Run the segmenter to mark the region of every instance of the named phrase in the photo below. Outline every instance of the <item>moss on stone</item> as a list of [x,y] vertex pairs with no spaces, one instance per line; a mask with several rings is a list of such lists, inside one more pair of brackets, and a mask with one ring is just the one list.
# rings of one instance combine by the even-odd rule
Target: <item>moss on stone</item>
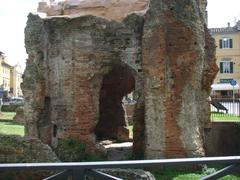
[[86,147],[85,144],[78,140],[77,140],[70,138],[66,138],[59,140],[57,147],[55,148],[55,152],[61,161],[66,162],[73,162],[92,161],[100,161],[105,159],[105,157],[100,153],[89,153],[86,151]]
[[61,161],[68,162],[72,162],[83,161],[83,160],[85,156],[85,145],[82,143],[80,141],[69,138],[67,138],[59,140],[58,144],[55,150],[55,151],[57,155],[60,159]]

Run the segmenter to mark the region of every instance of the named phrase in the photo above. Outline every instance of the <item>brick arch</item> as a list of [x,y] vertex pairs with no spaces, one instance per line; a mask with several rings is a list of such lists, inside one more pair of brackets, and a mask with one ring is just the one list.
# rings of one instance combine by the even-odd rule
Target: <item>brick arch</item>
[[135,89],[135,81],[134,74],[128,66],[119,64],[115,64],[112,68],[109,73],[108,73],[103,77],[102,86],[100,91],[99,100],[99,120],[97,126],[96,124],[95,132],[97,139],[113,139],[121,141],[125,141],[129,140],[129,132],[127,128],[126,129],[127,124],[124,115],[124,110],[122,104],[122,100],[124,96],[131,92]]

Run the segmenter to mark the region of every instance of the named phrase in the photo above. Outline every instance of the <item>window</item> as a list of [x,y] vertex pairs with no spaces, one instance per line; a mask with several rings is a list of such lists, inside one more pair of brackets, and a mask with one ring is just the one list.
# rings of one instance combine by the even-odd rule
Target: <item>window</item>
[[220,62],[220,73],[233,73],[233,62],[225,60],[225,61]]
[[231,38],[223,38],[219,40],[219,45],[220,49],[231,48],[233,48],[233,42]]

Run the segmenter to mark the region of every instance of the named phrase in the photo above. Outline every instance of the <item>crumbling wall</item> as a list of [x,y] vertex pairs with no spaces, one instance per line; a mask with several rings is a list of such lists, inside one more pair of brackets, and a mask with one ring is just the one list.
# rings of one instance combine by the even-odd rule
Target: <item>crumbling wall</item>
[[[203,142],[203,125],[209,119],[207,98],[210,90],[210,85],[217,71],[214,55],[214,43],[206,28],[204,14],[205,8],[200,7],[200,1],[193,0],[189,1],[181,1],[151,0],[149,8],[144,17],[132,14],[128,16],[122,20],[111,21],[105,16],[98,17],[89,15],[78,15],[75,11],[69,16],[56,16],[41,18],[37,15],[30,14],[25,32],[26,36],[26,47],[29,57],[24,75],[23,90],[26,101],[25,105],[26,135],[30,138],[39,138],[48,144],[57,145],[58,139],[69,137],[81,140],[87,145],[88,150],[95,151],[96,135],[95,128],[100,119],[100,101],[104,79],[116,66],[127,67],[135,81],[134,98],[137,102],[133,115],[134,133],[133,141],[135,153],[144,154],[146,158],[200,156],[204,155]],[[125,123],[120,123],[118,130],[123,132]],[[115,88],[119,88],[120,84],[113,83]],[[99,128],[108,131],[107,126]],[[113,123],[114,119],[109,119],[109,123]],[[103,124],[106,124],[108,120],[104,119]]]
[[[215,76],[206,76],[209,84],[205,84],[205,70],[210,69],[213,75],[217,73],[217,68],[211,68],[209,67],[216,66],[214,56],[214,42],[211,38],[206,41],[204,36],[208,36],[208,32],[205,28],[204,17],[197,1],[165,1],[151,0],[150,7],[145,19],[143,42],[143,68],[145,73],[144,80],[145,99],[146,145],[146,156],[151,158],[162,157],[185,157],[204,156],[203,141],[203,128],[204,120],[209,118],[208,114],[204,108],[208,106],[207,101],[210,85]],[[207,49],[213,49],[211,52]]]
[[[112,22],[99,18],[91,16],[77,17],[73,18],[67,17],[57,17],[42,19],[37,15],[30,14],[26,31],[26,45],[29,56],[25,73],[23,87],[26,100],[25,108],[27,112],[26,118],[26,134],[31,137],[40,138],[45,142],[53,144],[57,144],[58,138],[70,137],[79,139],[86,143],[89,149],[94,149],[96,141],[94,130],[99,118],[99,104],[100,92],[104,75],[111,71],[116,64],[126,66],[131,70],[136,81],[140,79],[136,73],[141,66],[140,57],[139,37],[141,33],[142,22],[142,18],[135,15],[130,16],[122,23]],[[141,89],[136,82],[135,90],[141,97]],[[43,56],[35,56],[37,50]],[[41,79],[36,78],[37,74],[41,76]],[[109,123],[114,120],[108,119]],[[36,68],[32,72],[32,67]],[[42,39],[37,41],[34,39]],[[37,44],[45,44],[42,46]],[[37,30],[42,28],[42,31]]]
[[235,156],[239,154],[240,150],[239,138],[240,134],[240,128],[239,123],[235,122],[213,122],[210,124],[212,125],[207,128],[205,128],[205,132],[204,136],[205,140],[204,146],[205,145],[206,156]]
[[52,16],[75,15],[80,16],[89,15],[93,15],[98,17],[102,17],[109,20],[114,20],[120,22],[124,20],[128,15],[134,13],[140,15],[144,15],[146,12],[148,8],[149,4],[149,0],[106,0],[108,1],[102,0],[89,0],[85,1],[75,0],[46,0],[39,2],[38,11],[39,12],[44,13],[48,16]]

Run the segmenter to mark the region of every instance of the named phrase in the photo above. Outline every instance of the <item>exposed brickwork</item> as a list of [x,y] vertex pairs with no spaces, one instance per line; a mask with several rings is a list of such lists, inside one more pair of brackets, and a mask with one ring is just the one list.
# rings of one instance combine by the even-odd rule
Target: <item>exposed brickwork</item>
[[70,137],[79,139],[85,143],[89,151],[95,151],[97,139],[105,137],[121,140],[127,140],[128,136],[122,103],[122,97],[133,90],[133,95],[136,102],[133,118],[134,129],[133,140],[134,152],[148,158],[198,156],[204,155],[203,142],[203,127],[209,116],[207,99],[210,89],[210,85],[216,73],[214,42],[208,33],[204,23],[205,3],[198,1],[182,1],[152,0],[148,11],[144,17],[130,15],[118,22],[113,21],[93,16],[78,16],[50,17],[43,19],[36,15],[30,15],[26,29],[26,45],[29,58],[24,76],[23,90],[26,101],[25,105],[26,133],[28,137],[41,139],[49,144],[56,145],[61,138]]
[[[27,65],[25,75],[38,72],[39,67],[36,63],[42,62],[43,70],[41,81],[32,76],[36,84],[34,87],[42,87],[37,89],[32,88],[28,85],[29,79],[25,76],[24,86],[26,101],[25,107],[30,114],[27,121],[27,129],[32,129],[25,134],[31,137],[40,138],[44,141],[55,146],[60,138],[69,137],[80,139],[86,144],[89,150],[94,150],[96,141],[95,130],[96,125],[103,120],[100,118],[108,117],[107,113],[101,114],[101,88],[108,90],[108,96],[104,99],[103,103],[107,104],[108,101],[113,102],[113,106],[108,109],[113,115],[110,120],[101,127],[106,131],[110,130],[107,124],[114,125],[113,133],[115,138],[124,140],[128,134],[128,130],[124,128],[125,124],[124,113],[122,106],[122,97],[128,93],[135,89],[136,93],[140,95],[142,87],[135,87],[134,75],[137,79],[135,84],[139,84],[140,79],[136,73],[141,63],[134,63],[142,57],[136,53],[140,49],[138,41],[136,38],[142,29],[131,29],[131,26],[135,27],[134,23],[139,22],[139,18],[135,16],[130,16],[125,21],[126,25],[107,21],[90,16],[70,19],[66,18],[62,18],[44,19],[43,32],[39,32],[34,36],[46,36],[46,46],[42,46],[37,49],[46,57],[41,56],[37,57],[32,55],[36,50],[33,52],[29,50],[32,46],[27,48],[30,58]],[[43,25],[36,21],[36,24],[26,28],[26,32],[34,33],[34,28]],[[110,88],[103,83],[110,72],[109,77],[113,77]],[[39,91],[45,87],[43,91],[36,96],[37,99],[27,97],[32,96]],[[122,67],[119,72],[115,70],[111,76],[111,69],[115,67]],[[30,14],[29,22],[37,17]],[[26,36],[27,41],[31,42],[32,36]],[[36,71],[31,70],[32,63],[36,67]],[[46,123],[40,123],[41,119],[45,119]],[[49,103],[44,102],[48,96]],[[39,118],[40,114],[44,114],[43,118]],[[121,77],[123,77],[122,81],[119,81]],[[32,121],[36,126],[31,124]],[[46,109],[49,109],[48,114]]]
[[167,158],[178,157],[186,157],[186,153],[185,153],[180,137],[181,139],[181,130],[176,120],[179,112],[179,105],[181,104],[176,101],[174,102],[169,98],[164,105],[166,109],[165,116],[167,117],[165,120],[165,155]]
[[192,43],[193,34],[190,28],[187,27],[182,23],[170,18],[174,16],[169,13],[166,17],[168,24],[169,29],[166,35],[168,41],[166,46],[166,50],[165,54],[169,54],[170,57],[172,76],[173,83],[171,84],[172,88],[172,92],[170,93],[170,97],[166,99],[165,106],[166,111],[165,114],[166,120],[165,118],[166,138],[166,151],[165,153],[167,157],[184,157],[187,155],[184,151],[183,146],[181,140],[181,130],[177,122],[178,114],[180,113],[181,103],[181,97],[182,91],[186,84],[188,83],[191,76],[194,73],[192,68],[195,64],[197,59],[197,52],[191,48],[193,41]]
[[[129,140],[129,135],[128,131],[123,128],[127,126],[124,112],[122,102],[123,97],[134,90],[135,86],[135,80],[130,70],[121,66],[114,66],[110,73],[104,76],[100,93],[100,107],[99,112],[100,110],[100,116],[99,121],[96,127],[96,135],[100,138],[111,138],[121,140],[126,139],[124,140]],[[128,135],[128,138],[124,137]]]
[[79,15],[77,16],[94,15],[99,17],[103,17],[110,20],[121,21],[128,15],[134,12],[134,13],[141,14],[145,14],[148,8],[149,2],[149,0],[109,0],[105,1],[101,0],[90,0],[86,1],[78,0],[70,0],[72,1],[67,0],[63,0],[59,1],[59,0],[57,2],[50,0],[48,0],[44,2],[39,2],[38,11],[38,12],[45,13],[49,16],[68,15]]
[[[206,99],[210,89],[203,89],[202,79],[204,72],[209,70],[209,74],[206,75],[208,83],[206,87],[210,88],[210,85],[216,73],[213,69],[206,67],[215,65],[214,56],[214,48],[211,44],[213,42],[204,28],[204,21],[205,8],[202,2],[184,1],[162,1],[152,0],[150,6],[150,10],[147,15],[144,27],[143,46],[143,68],[146,74],[144,86],[145,92],[146,113],[145,117],[146,127],[146,153],[148,157],[155,158],[160,156],[167,157],[171,157],[200,156],[204,155],[203,143],[202,139],[203,135],[203,122],[209,117],[207,112],[208,106]],[[210,51],[204,49],[206,43]]]
[[205,48],[205,57],[207,61],[206,61],[204,65],[205,65],[205,69],[202,81],[203,81],[203,88],[207,90],[210,90],[211,86],[212,83],[215,78],[218,71],[219,70],[217,65],[216,63],[216,59],[215,55],[216,55],[215,45],[216,47],[215,42],[213,38],[208,32],[208,30],[206,26],[205,29],[205,40],[206,44],[204,48]]

